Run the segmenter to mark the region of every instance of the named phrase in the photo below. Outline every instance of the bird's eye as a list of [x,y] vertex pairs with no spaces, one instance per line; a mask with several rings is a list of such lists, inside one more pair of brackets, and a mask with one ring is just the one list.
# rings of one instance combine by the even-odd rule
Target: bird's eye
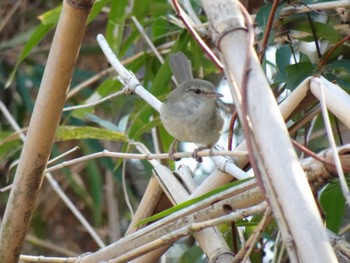
[[200,94],[201,92],[201,90],[197,88],[198,89],[193,89],[193,92],[196,94]]

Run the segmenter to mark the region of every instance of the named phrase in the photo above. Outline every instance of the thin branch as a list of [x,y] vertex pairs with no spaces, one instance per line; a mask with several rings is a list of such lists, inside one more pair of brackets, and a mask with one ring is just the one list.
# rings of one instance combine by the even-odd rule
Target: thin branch
[[259,52],[258,51],[258,56],[260,63],[262,63],[265,53],[268,42],[273,23],[277,9],[278,6],[280,2],[279,0],[274,0],[272,6],[268,19],[266,27],[264,33],[262,41]]
[[238,116],[238,114],[236,110],[232,115],[230,121],[229,127],[228,140],[228,147],[227,149],[231,151],[232,149],[233,136],[234,130],[234,126]]
[[280,16],[286,16],[299,13],[304,13],[312,11],[313,12],[316,10],[321,10],[334,9],[338,7],[348,7],[349,5],[349,1],[347,0],[343,0],[339,1],[332,1],[321,3],[317,3],[306,5],[296,6],[298,7],[293,6],[287,7],[282,9]]
[[141,97],[150,105],[159,112],[161,106],[161,102],[155,97],[146,90],[144,88],[139,81],[132,72],[126,69],[118,59],[112,50],[109,46],[106,40],[102,34],[97,35],[97,40],[100,46],[106,57],[116,71],[119,75],[119,81],[125,86],[124,88],[127,93],[133,92]]
[[132,19],[137,29],[138,29],[142,36],[150,47],[151,49],[154,53],[158,59],[161,63],[162,64],[164,63],[164,59],[163,58],[160,54],[155,46],[146,33],[143,27],[140,22],[139,22],[135,16],[131,16]]
[[72,263],[77,262],[78,259],[79,261],[79,257],[51,257],[39,256],[21,255],[20,257],[20,261],[23,262],[31,262],[50,263]]
[[[71,201],[60,187],[56,180],[52,177],[50,173],[46,172],[45,171],[45,176],[52,188],[58,195],[61,199],[67,206],[75,216],[85,228],[90,235],[92,236],[95,241],[100,247],[104,247],[105,246],[103,241],[102,240],[97,234],[93,228],[85,218],[80,212],[74,205],[72,201]],[[19,132],[21,129],[4,104],[0,101],[0,108],[4,115],[7,120],[15,131]],[[12,188],[12,185],[7,186],[7,187],[0,189],[0,192],[6,191]],[[20,134],[24,136],[20,136],[23,142],[27,138],[22,134]]]
[[249,125],[250,121],[250,117],[248,111],[248,100],[247,96],[248,92],[248,83],[250,70],[251,56],[250,52],[251,52],[254,42],[254,32],[253,23],[249,14],[244,7],[240,2],[240,8],[245,20],[248,32],[247,37],[247,46],[245,56],[245,60],[243,68],[243,74],[241,86],[241,90],[242,102],[241,106],[242,116],[241,115],[243,131],[246,138],[246,142],[249,155],[249,159],[258,183],[260,187],[265,195],[265,190],[262,181],[258,166],[254,156],[253,149],[253,135],[251,131],[251,126]]
[[183,5],[187,12],[189,17],[191,18],[195,27],[201,34],[205,34],[206,32],[205,28],[201,26],[202,24],[199,18],[195,12],[193,8],[190,0],[183,0]]
[[[109,157],[114,158],[137,159],[144,160],[167,159],[171,158],[168,153],[152,154],[148,153],[142,154],[131,153],[111,152],[107,150],[103,150],[103,151],[95,153],[74,159],[67,161],[65,161],[60,164],[47,168],[45,172],[52,172],[56,170],[82,162],[98,158]],[[211,150],[207,151],[202,151],[198,152],[198,156],[202,157],[217,156],[247,156],[247,152],[243,151],[214,151]],[[179,152],[174,154],[174,158],[192,158],[192,152]]]
[[339,155],[337,150],[333,132],[332,129],[329,118],[328,111],[325,98],[323,82],[319,79],[315,79],[315,81],[319,81],[320,88],[321,94],[321,106],[324,122],[329,143],[334,154],[334,161],[340,182],[340,185],[344,196],[347,201],[347,202],[350,207],[350,193],[349,188],[346,181],[342,167]]
[[181,19],[193,37],[205,52],[210,58],[217,66],[221,71],[224,67],[222,63],[212,51],[198,34],[192,25],[187,19],[187,15],[183,10],[177,0],[172,0],[175,10],[177,14]]
[[66,101],[70,99],[81,91],[86,88],[90,85],[114,71],[112,67],[109,68],[105,69],[99,73],[86,80],[82,82],[78,85],[70,90],[68,94],[67,93]]
[[250,255],[257,241],[261,236],[262,233],[266,228],[272,219],[272,213],[270,208],[267,208],[265,212],[263,217],[258,225],[250,236],[246,243],[245,243],[235,257],[233,262],[247,262],[248,258]]
[[103,98],[99,100],[89,103],[75,106],[67,107],[64,108],[63,111],[70,111],[78,109],[86,108],[95,106],[113,98],[121,95],[125,93],[125,89],[118,91]]
[[[139,22],[135,16],[133,16],[131,17],[136,27],[139,31],[142,36],[145,40],[155,55],[158,59],[161,64],[164,64],[164,60],[162,56],[161,56],[159,52],[151,40],[148,36],[140,22]],[[172,76],[172,80],[176,85],[176,81],[174,76]]]
[[315,27],[314,26],[313,22],[309,13],[306,13],[311,30],[313,36],[316,49],[318,57],[319,58],[323,57],[322,56],[320,49],[318,40]]
[[64,247],[63,244],[53,243],[52,241],[44,240],[38,238],[28,233],[25,239],[28,243],[32,243],[35,246],[43,248],[48,249],[53,252],[58,253],[62,255],[70,257],[74,257],[81,253],[69,249]]
[[81,148],[78,146],[76,146],[71,149],[56,157],[48,161],[48,165],[53,163],[62,158],[74,152],[75,151],[79,150]]
[[2,17],[1,21],[0,22],[0,32],[4,29],[9,20],[13,17],[13,15],[22,3],[23,1],[22,0],[13,2],[12,1],[13,5],[9,10],[7,10],[4,8],[0,14]]
[[206,228],[225,223],[259,213],[266,209],[266,204],[267,203],[263,202],[255,206],[244,209],[239,209],[227,215],[222,216],[217,218],[197,223],[193,223],[186,225],[159,238],[138,247],[136,247],[132,250],[116,258],[109,260],[109,262],[113,263],[122,262],[126,262],[138,256],[153,250],[160,247],[173,242],[179,239],[195,232],[198,232]]
[[[134,212],[129,196],[127,189],[126,182],[126,164],[127,160],[125,159],[123,159],[122,168],[122,187],[125,200],[128,208],[131,215],[131,218],[133,218],[135,213]],[[130,143],[127,147],[126,151],[128,152],[130,148]]]
[[338,42],[330,48],[324,56],[324,57],[320,62],[318,66],[318,68],[319,70],[323,68],[324,66],[330,58],[331,56],[337,48],[346,42],[350,40],[350,34],[349,34],[340,41]]
[[[77,94],[90,85],[109,74],[114,71],[114,67],[110,67],[106,69],[105,69],[99,73],[81,83],[75,87],[70,90],[67,96],[66,101],[70,99]],[[145,54],[145,51],[142,51],[135,54],[127,58],[122,60],[121,63],[124,65],[130,63],[134,61]],[[159,48],[157,49],[162,50],[162,53],[167,53],[169,48],[170,48],[174,45],[175,41],[170,41],[158,47]],[[147,50],[146,53],[148,54],[152,52],[151,50]]]
[[22,141],[25,141],[25,134],[24,136],[23,132],[11,114],[8,110],[4,103],[1,100],[0,103],[0,109],[5,117],[9,123],[13,128],[19,135]]

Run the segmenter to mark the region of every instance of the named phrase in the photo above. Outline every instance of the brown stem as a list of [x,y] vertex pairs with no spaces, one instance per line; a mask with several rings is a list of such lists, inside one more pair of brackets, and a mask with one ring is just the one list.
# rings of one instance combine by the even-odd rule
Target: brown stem
[[322,57],[319,45],[317,36],[315,28],[313,24],[313,22],[309,13],[306,13],[308,20],[310,24],[311,30],[314,40],[317,53],[319,59],[320,58]]
[[258,57],[261,64],[265,53],[272,26],[275,15],[280,1],[278,0],[274,0],[273,3],[272,7],[267,23],[265,30],[265,34],[263,36],[262,43],[260,49],[258,53]]
[[232,115],[230,120],[228,136],[228,150],[231,151],[232,149],[232,145],[233,135],[234,125],[237,119],[238,115],[237,111],[235,111]]
[[221,62],[207,45],[199,35],[192,25],[188,20],[184,14],[185,13],[181,7],[177,0],[173,0],[174,7],[178,17],[182,20],[184,24],[194,38],[200,46],[221,71],[223,69],[223,65]]
[[350,34],[349,34],[340,41],[336,43],[333,47],[330,48],[324,56],[324,57],[319,63],[318,68],[319,70],[322,69],[329,59],[330,57],[336,49],[344,43],[350,40]]
[[252,167],[258,183],[263,193],[265,194],[265,190],[262,181],[261,176],[253,153],[253,149],[252,142],[253,144],[252,134],[249,126],[248,119],[249,118],[248,113],[248,106],[247,91],[250,69],[250,65],[251,61],[250,56],[251,48],[253,47],[254,39],[254,33],[253,24],[251,18],[249,14],[245,9],[242,4],[240,4],[241,10],[246,22],[248,32],[247,37],[247,43],[248,41],[246,52],[245,60],[243,70],[243,75],[241,87],[242,91],[242,117],[241,115],[243,129],[246,140],[250,163]]

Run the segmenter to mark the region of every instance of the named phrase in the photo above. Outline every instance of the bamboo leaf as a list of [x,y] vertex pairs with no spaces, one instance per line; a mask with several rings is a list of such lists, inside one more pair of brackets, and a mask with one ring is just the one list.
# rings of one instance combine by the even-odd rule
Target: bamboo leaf
[[191,199],[177,205],[145,219],[141,220],[137,225],[138,226],[157,220],[163,218],[181,210],[194,204],[206,199],[207,198],[214,195],[226,190],[234,187],[247,181],[252,179],[253,178],[249,178],[243,180],[237,181],[221,186],[216,189],[196,198]]
[[110,140],[114,141],[127,142],[128,138],[123,133],[109,130],[107,129],[88,126],[84,126],[80,127],[76,126],[59,126],[56,133],[56,141],[78,140],[85,139],[89,139]]

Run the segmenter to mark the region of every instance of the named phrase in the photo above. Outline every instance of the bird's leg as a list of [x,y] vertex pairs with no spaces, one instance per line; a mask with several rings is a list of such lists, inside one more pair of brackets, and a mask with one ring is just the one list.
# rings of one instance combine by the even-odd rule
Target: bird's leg
[[175,158],[174,155],[175,151],[176,153],[176,148],[178,141],[179,140],[175,139],[174,140],[170,146],[169,150],[169,154],[170,158],[174,161],[178,161],[182,159],[180,158]]
[[199,152],[206,149],[210,149],[212,147],[208,146],[202,146],[200,147],[199,147],[193,151],[192,156],[196,161],[201,163],[202,161],[202,157],[198,156],[198,152]]

